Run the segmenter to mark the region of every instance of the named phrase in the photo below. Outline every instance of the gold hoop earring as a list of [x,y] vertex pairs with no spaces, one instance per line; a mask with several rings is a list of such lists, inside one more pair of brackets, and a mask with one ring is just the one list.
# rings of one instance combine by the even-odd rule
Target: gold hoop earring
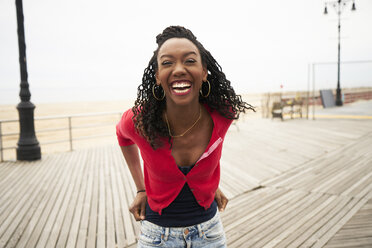
[[[156,84],[154,84],[152,88],[152,92],[155,99],[159,101],[162,101],[165,97],[165,93],[163,89],[163,94],[161,98],[157,97],[155,93],[155,88]],[[159,88],[161,88],[160,85]]]
[[205,95],[203,95],[202,86],[200,89],[200,93],[202,97],[207,98],[209,95],[211,90],[211,86],[209,81],[207,79],[206,81],[208,84],[208,93]]

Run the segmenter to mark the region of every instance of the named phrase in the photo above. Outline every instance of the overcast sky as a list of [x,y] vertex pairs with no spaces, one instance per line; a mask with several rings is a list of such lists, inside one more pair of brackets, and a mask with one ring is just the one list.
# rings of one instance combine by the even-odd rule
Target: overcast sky
[[[134,1],[112,0],[24,0],[25,25],[29,80],[33,102],[112,100],[134,98],[144,70],[156,46],[155,37],[168,25],[183,25],[191,30],[216,59],[238,93],[279,91],[281,83],[285,90],[305,90],[307,86],[307,71],[309,63],[331,61],[337,61],[337,15],[332,6],[328,7],[328,15],[323,15],[325,1],[321,0],[235,0],[230,1],[212,0],[190,0],[186,1],[166,0],[144,0]],[[14,1],[0,0],[0,104],[19,102],[18,94],[20,79],[18,56],[16,13]],[[342,15],[342,61],[372,60],[372,0],[356,0],[356,12],[350,11],[352,1],[347,4]],[[372,63],[343,66],[342,87],[363,86],[372,86]],[[317,74],[317,88],[336,87],[336,66],[319,66]]]

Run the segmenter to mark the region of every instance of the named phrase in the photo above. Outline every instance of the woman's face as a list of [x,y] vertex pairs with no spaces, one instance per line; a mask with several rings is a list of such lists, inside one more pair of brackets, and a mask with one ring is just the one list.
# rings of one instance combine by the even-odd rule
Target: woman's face
[[167,103],[173,103],[179,105],[186,105],[194,101],[198,101],[200,87],[201,89],[202,82],[207,80],[207,69],[203,66],[198,48],[189,40],[185,38],[172,38],[163,43],[158,52],[157,61],[158,65],[158,69],[156,73],[156,80],[158,85],[161,85],[166,95]]

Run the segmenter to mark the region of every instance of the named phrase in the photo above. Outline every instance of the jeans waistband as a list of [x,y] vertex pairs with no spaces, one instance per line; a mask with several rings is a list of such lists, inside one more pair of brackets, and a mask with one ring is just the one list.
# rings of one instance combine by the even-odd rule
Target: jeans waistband
[[215,215],[209,220],[196,225],[184,227],[163,227],[150,222],[145,220],[141,221],[142,228],[146,228],[149,232],[158,233],[160,233],[165,236],[163,236],[165,240],[167,240],[170,234],[174,236],[182,236],[186,233],[185,232],[187,228],[187,232],[198,232],[200,237],[204,236],[203,235],[203,232],[216,222],[220,221],[220,218],[218,210]]

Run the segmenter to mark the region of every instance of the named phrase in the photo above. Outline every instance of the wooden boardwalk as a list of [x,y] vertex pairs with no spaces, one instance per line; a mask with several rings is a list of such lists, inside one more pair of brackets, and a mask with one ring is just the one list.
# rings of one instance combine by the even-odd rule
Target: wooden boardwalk
[[[285,122],[247,118],[231,128],[226,138],[221,163],[222,168],[221,187],[230,200],[226,211],[221,214],[227,237],[229,247],[372,247],[372,120],[338,120],[332,119],[312,121],[302,120],[293,120]],[[135,245],[139,227],[127,209],[135,194],[135,188],[117,144],[60,154],[44,156],[43,160],[29,163],[7,162],[0,164],[0,247],[131,247]]]

